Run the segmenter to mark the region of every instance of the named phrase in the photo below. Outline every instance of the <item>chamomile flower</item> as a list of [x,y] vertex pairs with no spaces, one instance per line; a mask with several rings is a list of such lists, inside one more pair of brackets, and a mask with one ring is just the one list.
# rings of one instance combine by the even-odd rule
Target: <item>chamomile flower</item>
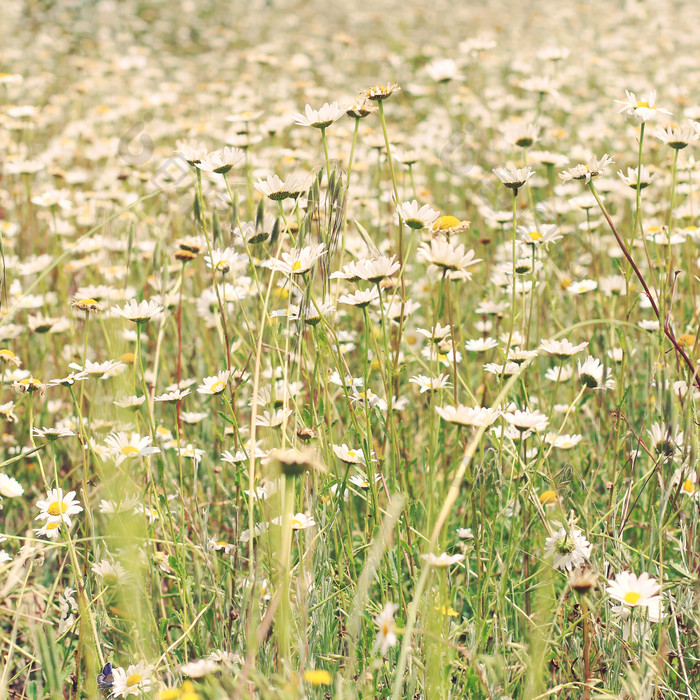
[[114,678],[112,688],[112,696],[116,698],[131,696],[138,696],[147,693],[154,687],[155,683],[154,679],[152,678],[153,668],[144,661],[140,661],[138,664],[129,666],[126,670],[120,667],[115,667],[112,669]]
[[459,405],[453,406],[436,407],[435,409],[439,416],[446,422],[464,426],[472,426],[479,427],[492,425],[498,418],[501,413],[498,408],[474,407]]
[[306,126],[323,129],[329,126],[345,114],[345,107],[339,107],[337,102],[326,103],[318,110],[312,109],[310,105],[306,105],[304,114],[299,113],[295,114],[295,125]]
[[397,204],[397,209],[394,214],[394,218],[397,223],[401,220],[407,227],[417,230],[431,226],[436,221],[439,216],[439,211],[433,209],[428,205],[419,206],[417,200],[413,200]]
[[167,403],[177,403],[179,402],[191,393],[191,390],[188,388],[183,390],[179,389],[159,395],[154,398],[154,401],[158,402]]
[[588,340],[576,345],[566,339],[556,340],[545,339],[540,342],[539,349],[543,352],[554,357],[561,359],[565,359],[574,355],[584,350],[589,344]]
[[212,376],[205,377],[202,384],[197,389],[197,393],[208,396],[222,394],[226,389],[231,373],[229,370],[224,370]]
[[347,464],[364,464],[364,455],[361,449],[350,449],[345,443],[341,445],[332,444],[332,448],[334,453],[338,459]]
[[482,261],[476,258],[473,250],[466,251],[464,244],[453,244],[445,238],[439,238],[421,244],[417,251],[417,258],[429,264],[428,273],[441,278],[467,280],[471,279],[472,275],[468,268]]
[[670,111],[657,107],[656,102],[656,90],[651,90],[645,95],[641,95],[639,101],[633,91],[625,90],[626,96],[626,100],[616,100],[614,101],[622,106],[619,112],[634,117],[638,122],[642,123],[647,121],[659,114],[671,115]]
[[398,604],[392,603],[386,603],[383,610],[373,619],[378,628],[373,650],[376,654],[377,650],[381,655],[385,655],[389,649],[395,646],[398,641],[395,630],[394,615],[399,608]]
[[506,167],[494,168],[492,171],[496,176],[508,189],[512,189],[516,196],[519,189],[523,187],[528,180],[535,174],[530,166],[520,168],[512,168]]
[[313,266],[327,251],[324,243],[320,243],[313,246],[306,246],[300,249],[289,252],[282,253],[281,259],[273,259],[268,262],[271,269],[280,271],[288,275],[301,275],[310,270]]
[[683,449],[684,435],[682,431],[674,431],[672,427],[669,427],[657,422],[655,422],[648,431],[649,440],[651,449],[656,455],[664,460],[668,460]]
[[84,511],[78,500],[74,498],[76,491],[70,491],[65,494],[61,488],[48,490],[46,500],[37,500],[36,505],[40,512],[35,519],[52,522],[65,523],[68,528],[72,525],[71,516]]
[[614,580],[609,580],[606,590],[609,596],[615,600],[619,601],[622,605],[631,607],[646,606],[654,602],[653,599],[659,594],[661,587],[655,579],[650,577],[648,573],[644,572],[638,577],[633,573],[626,571],[617,574]]
[[151,321],[154,317],[162,312],[164,307],[160,304],[151,300],[138,302],[132,299],[122,307],[114,306],[111,309],[114,313],[130,321],[141,324]]
[[428,565],[435,568],[447,568],[459,563],[465,559],[465,554],[459,554],[449,555],[444,552],[438,555],[431,553],[422,554],[421,557],[426,563]]
[[243,162],[245,158],[245,152],[240,149],[228,147],[209,153],[195,163],[195,167],[206,172],[218,174],[226,174],[234,167]]
[[504,419],[511,425],[521,432],[533,430],[538,432],[543,430],[547,427],[549,420],[546,415],[537,410],[531,410],[527,409],[523,410],[515,409],[515,410],[502,413]]
[[3,473],[0,473],[0,496],[7,498],[15,498],[21,496],[24,492],[23,486],[15,479]]
[[545,545],[545,556],[553,558],[553,568],[558,569],[565,569],[569,571],[582,566],[590,557],[592,546],[583,535],[581,530],[575,529],[568,531],[562,527],[551,536],[546,538]]
[[135,432],[128,433],[120,431],[118,432],[109,434],[105,439],[105,444],[109,447],[117,466],[127,459],[143,457],[149,457],[150,455],[160,453],[160,448],[154,447],[150,436],[141,436]]
[[602,390],[614,388],[616,382],[612,377],[612,372],[610,368],[605,368],[599,360],[589,355],[584,362],[578,361],[577,366],[577,373],[580,385],[590,389]]
[[104,559],[92,565],[91,570],[106,586],[114,587],[114,586],[126,584],[133,580],[133,576],[118,562],[113,563],[106,559]]
[[594,177],[598,176],[605,173],[608,167],[614,160],[612,156],[605,154],[599,159],[594,156],[590,157],[587,163],[581,163],[571,168],[560,173],[560,177],[563,181],[578,180],[585,180],[586,184]]
[[423,375],[417,375],[409,378],[409,383],[415,383],[419,388],[421,393],[438,391],[447,388],[452,387],[447,374],[441,374],[436,377],[432,377]]

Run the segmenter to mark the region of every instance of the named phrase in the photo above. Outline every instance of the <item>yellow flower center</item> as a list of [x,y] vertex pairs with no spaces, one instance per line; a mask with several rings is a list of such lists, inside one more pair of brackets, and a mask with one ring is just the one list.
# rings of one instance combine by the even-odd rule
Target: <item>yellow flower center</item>
[[351,458],[355,458],[356,456],[356,452],[353,450],[349,450],[347,454],[348,457]]
[[0,359],[11,359],[15,357],[15,353],[8,349],[1,349],[0,352]]
[[226,385],[225,382],[221,381],[217,381],[211,385],[211,389],[212,393],[220,393],[224,391]]
[[228,546],[228,542],[224,541],[217,541],[217,546],[224,547]]
[[302,527],[302,523],[299,519],[295,518],[293,518],[291,522],[293,528],[300,528]]
[[142,679],[142,675],[137,673],[128,677],[126,682],[127,686],[128,687],[132,687],[137,685]]
[[556,492],[553,490],[546,490],[539,496],[539,500],[542,505],[550,505],[556,503]]
[[456,227],[460,225],[460,220],[453,216],[446,215],[438,218],[434,225],[434,230],[438,231],[447,230]]
[[542,235],[537,231],[531,231],[527,233],[529,237],[532,241],[538,241],[542,239]]
[[220,260],[216,265],[216,267],[217,271],[221,271],[225,272],[229,270],[229,262],[225,260]]
[[61,526],[59,522],[50,522],[46,524],[46,529],[47,531],[57,529]]
[[638,601],[642,598],[640,593],[633,591],[629,591],[631,592],[626,593],[623,600],[627,603],[631,605],[636,605]]
[[648,101],[638,101],[636,106],[638,107],[636,108],[649,108],[649,104]]
[[689,333],[685,333],[678,338],[679,343],[684,346],[688,347],[692,347],[695,342],[695,336]]
[[295,261],[292,266],[292,270],[293,272],[297,272],[301,269],[302,265],[303,264],[299,261]]
[[121,449],[122,454],[127,456],[139,452],[138,448],[135,447],[131,445],[127,445],[122,448]]
[[61,515],[67,511],[68,507],[63,501],[54,501],[48,506],[47,512],[52,516],[57,516]]
[[682,489],[685,493],[691,494],[694,493],[695,489],[695,485],[694,484],[690,479],[687,479],[683,482]]

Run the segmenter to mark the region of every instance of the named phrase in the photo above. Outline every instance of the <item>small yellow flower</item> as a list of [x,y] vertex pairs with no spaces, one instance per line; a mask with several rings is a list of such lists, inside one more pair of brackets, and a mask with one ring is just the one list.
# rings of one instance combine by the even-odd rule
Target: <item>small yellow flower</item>
[[75,299],[70,303],[73,307],[83,311],[90,312],[98,312],[102,310],[102,308],[98,301],[92,298],[87,298],[85,299]]
[[557,500],[557,493],[553,490],[546,490],[541,493],[539,497],[540,504],[544,506],[549,505],[554,505]]
[[314,686],[331,685],[332,683],[332,675],[327,670],[321,669],[309,669],[303,672],[303,677],[304,681]]

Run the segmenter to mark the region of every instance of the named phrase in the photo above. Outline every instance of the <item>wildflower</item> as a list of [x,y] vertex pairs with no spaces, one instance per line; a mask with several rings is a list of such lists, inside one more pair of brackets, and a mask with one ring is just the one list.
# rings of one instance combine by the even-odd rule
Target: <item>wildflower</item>
[[551,506],[557,503],[558,499],[556,491],[552,490],[544,490],[539,496],[538,500],[542,506]]
[[552,445],[557,448],[566,450],[571,449],[580,443],[583,438],[583,436],[579,434],[570,435],[566,434],[557,435],[553,433],[547,433],[545,436],[544,441],[548,444]]
[[566,291],[570,294],[574,295],[578,295],[593,291],[598,288],[598,283],[594,280],[584,279],[579,281],[573,282],[566,287]]
[[359,260],[355,266],[357,278],[377,284],[386,278],[390,277],[400,269],[400,264],[395,256],[382,256],[372,259]]
[[610,368],[606,369],[599,360],[589,355],[586,360],[582,363],[578,360],[577,367],[577,372],[580,384],[587,388],[601,390],[613,388],[615,385],[615,381],[611,376],[612,372]]
[[328,686],[332,684],[333,678],[329,671],[322,669],[306,669],[303,674],[303,680],[313,686]]
[[82,299],[73,299],[70,305],[79,310],[87,312],[91,312],[95,313],[101,311],[102,309],[101,305],[95,299],[89,298],[84,298]]
[[661,588],[655,579],[651,578],[648,573],[644,572],[638,577],[634,574],[626,571],[624,571],[616,575],[615,580],[609,580],[606,591],[610,597],[626,606],[635,607],[650,605],[658,595]]
[[113,404],[117,406],[131,411],[135,411],[139,409],[142,404],[146,401],[146,397],[133,395],[119,399],[113,401]]
[[427,204],[419,207],[417,200],[413,200],[397,204],[397,210],[394,214],[394,218],[396,222],[402,221],[407,226],[412,229],[417,230],[428,227],[436,221],[439,216],[439,212],[433,209]]
[[429,330],[418,328],[417,327],[416,332],[422,335],[434,343],[440,343],[448,339],[451,333],[451,325],[442,326],[439,322]]
[[432,377],[421,375],[417,375],[409,378],[409,383],[415,383],[420,389],[420,393],[436,391],[451,387],[448,374],[441,374],[436,377]]
[[76,370],[80,374],[85,373],[90,376],[99,376],[104,379],[118,375],[126,368],[126,364],[120,361],[110,360],[100,363],[86,360],[84,366],[74,363],[70,363],[69,368]]
[[583,535],[581,530],[572,529],[568,532],[562,527],[545,540],[545,555],[553,558],[553,568],[558,569],[565,569],[569,571],[582,566],[589,558],[592,550],[592,546]]
[[456,62],[451,59],[437,59],[426,65],[425,69],[430,78],[436,82],[441,83],[445,83],[451,80],[458,78],[458,71]]
[[562,234],[555,224],[545,224],[536,229],[524,226],[518,226],[516,230],[516,235],[518,240],[532,247],[545,246],[562,238]]
[[6,348],[2,348],[4,349],[0,349],[0,361],[9,365],[13,365],[14,367],[18,367],[22,364],[20,358],[16,357],[15,353],[10,350]]
[[338,303],[356,306],[360,308],[363,308],[376,301],[379,299],[379,293],[376,287],[372,287],[366,290],[359,290],[351,294],[347,294],[343,295],[338,298]]
[[305,114],[295,113],[295,125],[306,126],[323,129],[329,126],[345,114],[345,108],[339,107],[337,102],[326,103],[318,110],[313,109],[307,104],[305,108]]
[[280,271],[288,275],[299,275],[303,274],[311,269],[317,260],[327,253],[324,242],[313,246],[306,246],[300,249],[285,253],[282,253],[282,260],[273,259],[268,262],[271,269]]
[[361,450],[351,449],[344,443],[341,446],[333,444],[332,447],[334,453],[338,459],[347,464],[364,464],[364,456]]
[[74,436],[74,432],[68,429],[62,428],[40,428],[34,427],[32,432],[35,437],[43,438],[50,442],[52,442],[59,438]]
[[216,395],[224,392],[232,372],[228,370],[224,370],[212,376],[205,377],[202,384],[197,389],[197,393],[205,395]]
[[506,126],[504,130],[506,139],[511,143],[521,148],[528,148],[534,144],[537,140],[540,132],[540,128],[537,124],[527,123],[522,124],[517,122]]
[[471,279],[471,273],[466,269],[482,261],[476,258],[473,249],[466,252],[463,243],[455,246],[445,239],[435,239],[427,243],[422,243],[417,250],[417,255],[419,259],[429,264],[428,272],[446,278],[467,280]]
[[437,568],[446,568],[451,566],[464,560],[465,556],[464,554],[459,554],[449,555],[444,552],[439,555],[432,553],[422,554],[421,557],[428,565]]
[[164,307],[156,302],[143,300],[140,303],[133,299],[120,308],[116,306],[112,307],[112,311],[128,320],[139,324],[143,324],[150,321],[158,314],[162,312]]
[[644,99],[637,100],[635,93],[628,90],[625,90],[627,100],[615,100],[615,102],[623,106],[618,113],[624,113],[627,115],[634,116],[638,122],[643,123],[649,120],[659,114],[671,115],[671,112],[656,106],[656,90],[650,90]]
[[471,426],[480,427],[492,425],[497,419],[501,413],[497,408],[459,406],[454,406],[436,407],[435,410],[442,419],[449,423],[465,426]]
[[194,684],[191,681],[187,680],[183,682],[181,687],[167,688],[160,690],[158,694],[158,700],[201,700],[201,696],[196,691]]
[[571,572],[569,579],[569,586],[579,595],[585,595],[597,586],[598,574],[590,568],[586,568],[584,569],[576,569]]
[[389,83],[386,85],[375,85],[363,92],[365,98],[374,101],[383,101],[387,99],[396,92],[401,90],[400,86],[396,83]]
[[682,431],[674,433],[673,429],[659,423],[654,423],[648,431],[648,434],[653,452],[663,460],[667,460],[673,457],[676,452],[680,452],[683,448],[684,435]]
[[0,473],[0,496],[7,498],[15,498],[20,496],[24,493],[24,489],[20,483],[13,478],[3,473]]
[[211,173],[220,174],[225,174],[244,160],[245,156],[245,152],[240,149],[228,147],[209,153],[194,164],[200,170]]
[[345,108],[345,112],[347,116],[357,119],[361,119],[370,115],[376,108],[368,102],[364,100],[357,102]]
[[247,260],[247,256],[237,253],[230,247],[223,250],[219,249],[213,249],[210,255],[206,255],[204,258],[207,268],[212,269],[217,272],[224,274],[228,273],[236,264]]
[[140,661],[138,664],[129,666],[125,671],[122,667],[113,668],[113,679],[112,694],[115,698],[133,695],[137,696],[149,692],[155,683],[151,676],[154,669],[144,661]]
[[605,153],[599,161],[595,156],[592,156],[587,163],[582,163],[560,173],[560,177],[563,181],[578,180],[585,180],[586,184],[594,177],[598,176],[606,172],[607,167],[614,162],[614,158]]
[[674,474],[672,482],[675,486],[680,486],[680,493],[695,501],[700,500],[700,491],[697,486],[697,472],[692,469],[688,470],[681,468]]
[[561,359],[565,359],[582,351],[589,345],[588,340],[576,345],[565,339],[559,341],[547,339],[543,339],[540,344],[539,349],[547,354]]
[[468,230],[471,226],[471,222],[467,220],[460,220],[453,216],[448,215],[439,217],[433,224],[430,230],[435,233],[439,233],[449,238],[454,235],[462,233]]
[[498,346],[498,342],[496,339],[489,337],[465,341],[465,349],[470,352],[484,352],[492,349]]
[[384,656],[388,650],[396,645],[398,641],[395,630],[394,614],[398,610],[399,606],[393,603],[386,603],[383,610],[373,619],[378,628],[377,635],[373,648],[374,653],[378,650]]
[[156,447],[152,446],[152,438],[148,436],[141,437],[138,433],[132,432],[129,434],[121,431],[109,434],[105,439],[105,443],[111,450],[115,459],[117,466],[126,460],[139,457],[147,457],[153,454],[160,453],[160,449]]
[[188,388],[183,390],[179,389],[159,395],[154,398],[154,401],[158,402],[169,403],[177,403],[179,402],[191,393],[191,390]]
[[643,164],[640,169],[638,168],[628,168],[626,176],[622,170],[616,172],[622,181],[622,182],[632,189],[637,190],[638,186],[640,190],[645,189],[653,181],[654,177]]
[[510,168],[506,167],[496,168],[492,171],[506,187],[513,190],[516,197],[519,190],[535,174],[530,166],[520,168]]
[[267,176],[266,180],[260,179],[254,184],[254,188],[265,196],[274,201],[279,201],[290,198],[297,199],[305,189],[307,180],[306,176],[300,175],[290,175],[284,182],[275,174]]
[[105,585],[112,587],[130,582],[133,578],[125,568],[118,562],[113,563],[105,559],[92,565],[91,571],[102,580]]
[[197,659],[180,666],[180,672],[191,678],[201,678],[215,672],[220,668],[218,663],[209,659]]
[[266,410],[260,415],[257,416],[256,421],[257,426],[276,428],[282,426],[287,419],[293,415],[293,409],[289,408],[287,409],[281,408],[272,412]]
[[296,476],[301,475],[310,470],[317,469],[319,462],[318,454],[315,449],[306,447],[302,450],[292,449],[275,449],[270,452],[269,459],[284,476]]
[[34,393],[39,392],[42,396],[45,392],[46,385],[34,377],[30,376],[13,383],[13,389],[18,393]]
[[76,491],[70,491],[64,494],[61,488],[48,490],[46,499],[37,501],[36,506],[40,512],[35,518],[41,520],[46,520],[53,522],[65,523],[69,527],[72,525],[71,516],[83,511],[83,508],[78,500],[74,498]]
[[562,366],[549,368],[545,371],[545,378],[550,381],[555,382],[564,382],[569,380],[573,375],[573,368],[570,366]]
[[291,516],[290,521],[291,526],[293,530],[301,530],[310,528],[316,525],[314,518],[310,516],[300,512]]
[[47,520],[42,527],[34,530],[35,534],[38,536],[45,537],[48,539],[56,539],[60,533],[61,521],[57,521]]
[[8,422],[12,423],[17,421],[17,417],[14,412],[15,404],[11,401],[0,405],[0,416],[3,416]]
[[544,430],[547,426],[549,420],[547,416],[537,410],[516,410],[509,412],[502,413],[504,419],[518,430],[522,432],[531,430],[538,431]]

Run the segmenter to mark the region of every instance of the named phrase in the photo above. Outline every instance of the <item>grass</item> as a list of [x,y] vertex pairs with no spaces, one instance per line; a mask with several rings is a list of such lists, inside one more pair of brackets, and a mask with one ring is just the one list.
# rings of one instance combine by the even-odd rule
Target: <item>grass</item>
[[[697,95],[685,66],[678,7],[657,20],[659,39],[642,60],[647,78],[628,70],[641,31],[655,19],[642,7],[581,7],[580,51],[597,60],[583,65],[577,52],[560,51],[575,15],[539,2],[540,15],[509,8],[510,26],[501,24],[502,6],[454,8],[447,28],[418,6],[343,9],[255,4],[235,28],[223,3],[166,7],[157,2],[104,5],[44,3],[14,7],[0,82],[1,406],[0,696],[12,698],[393,698],[698,698],[698,660],[698,294]],[[630,40],[618,52],[602,50],[615,31]],[[445,45],[423,43],[442,31]]]

